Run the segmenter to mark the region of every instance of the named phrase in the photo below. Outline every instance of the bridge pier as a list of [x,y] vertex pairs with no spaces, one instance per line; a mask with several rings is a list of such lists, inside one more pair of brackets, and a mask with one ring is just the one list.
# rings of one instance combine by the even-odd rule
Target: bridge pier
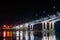
[[48,36],[47,31],[47,22],[42,22],[42,40],[48,40],[48,37],[47,34]]
[[54,22],[49,22],[49,40],[56,40],[55,35],[54,24]]
[[34,40],[34,34],[33,25],[30,25],[30,39],[33,40]]

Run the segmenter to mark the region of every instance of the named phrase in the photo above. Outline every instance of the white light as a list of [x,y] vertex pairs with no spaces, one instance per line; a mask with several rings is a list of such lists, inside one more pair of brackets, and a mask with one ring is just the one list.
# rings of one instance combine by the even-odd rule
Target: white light
[[15,29],[19,29],[19,25],[15,27],[17,28]]
[[16,31],[16,36],[19,36],[19,31]]
[[20,31],[20,40],[23,40],[23,31]]
[[19,31],[16,31],[16,40],[19,40]]
[[20,25],[20,27],[23,27],[23,25]]
[[19,37],[16,37],[16,40],[19,40]]

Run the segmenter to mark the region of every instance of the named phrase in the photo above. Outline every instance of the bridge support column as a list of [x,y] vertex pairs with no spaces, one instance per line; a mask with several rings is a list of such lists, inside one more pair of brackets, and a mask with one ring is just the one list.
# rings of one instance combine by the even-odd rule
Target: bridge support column
[[42,22],[42,35],[43,33],[42,37],[43,35],[42,40],[48,40],[47,31],[47,22]]
[[34,40],[34,34],[33,25],[30,25],[30,39],[33,40]]
[[54,22],[49,22],[49,40],[56,40],[55,35],[54,24]]

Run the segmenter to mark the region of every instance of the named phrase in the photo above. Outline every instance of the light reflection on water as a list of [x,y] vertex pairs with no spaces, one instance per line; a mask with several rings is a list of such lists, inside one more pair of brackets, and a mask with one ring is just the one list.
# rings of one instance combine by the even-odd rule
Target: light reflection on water
[[[16,36],[13,36],[17,38],[14,40],[57,40],[55,35],[53,34],[54,35],[49,35],[49,37],[47,36],[40,37],[36,36],[35,37],[33,33],[35,32],[31,31],[30,32],[30,39],[29,36],[28,31],[25,31],[25,33],[22,31],[16,31],[16,35],[15,33]],[[10,38],[6,37],[3,38],[3,40],[7,40],[5,39],[9,40],[13,40],[12,36],[15,34],[13,34]],[[25,39],[23,39],[23,34],[25,34],[24,37],[25,35]],[[4,31],[3,30],[3,32],[4,32]],[[7,32],[7,31],[6,30],[6,32]],[[10,30],[10,32],[11,32],[11,31]],[[5,36],[5,33],[4,34]]]

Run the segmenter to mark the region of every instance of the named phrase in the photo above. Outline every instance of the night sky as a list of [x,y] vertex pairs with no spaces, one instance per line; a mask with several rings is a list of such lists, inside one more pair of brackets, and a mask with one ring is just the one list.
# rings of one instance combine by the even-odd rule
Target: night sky
[[[0,5],[1,3],[0,8],[0,24],[14,24],[18,22],[22,23],[28,21],[30,21],[36,19],[41,18],[41,16],[45,17],[46,16],[49,14],[55,14],[55,12],[60,10],[60,5],[59,1],[53,1],[55,0],[47,1],[46,0],[44,1],[45,0],[39,1],[21,1],[17,0],[14,2],[1,2]],[[55,8],[54,9],[54,7],[55,7]],[[43,13],[43,11],[44,11],[44,12]]]

